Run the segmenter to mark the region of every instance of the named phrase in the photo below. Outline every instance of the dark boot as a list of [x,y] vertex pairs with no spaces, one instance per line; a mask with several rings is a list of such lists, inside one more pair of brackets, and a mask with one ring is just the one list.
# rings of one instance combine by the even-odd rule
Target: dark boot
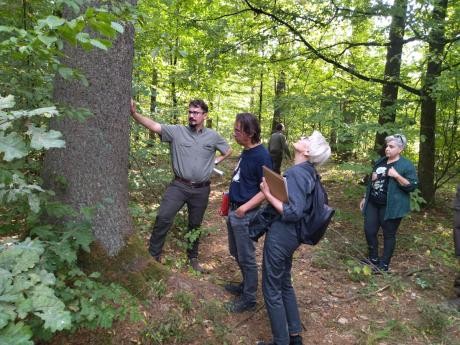
[[197,258],[190,258],[189,261],[189,263],[193,270],[200,273],[207,273],[207,272],[199,263]]
[[242,283],[239,284],[229,283],[225,285],[224,284],[224,289],[228,292],[236,296],[241,296],[243,292],[243,287]]
[[225,307],[229,312],[234,313],[241,313],[247,311],[254,311],[256,307],[256,302],[249,302],[244,299],[244,298],[240,297],[231,302],[226,302]]
[[290,340],[289,345],[303,345],[302,341],[302,337],[299,335],[295,335],[297,336],[290,336]]

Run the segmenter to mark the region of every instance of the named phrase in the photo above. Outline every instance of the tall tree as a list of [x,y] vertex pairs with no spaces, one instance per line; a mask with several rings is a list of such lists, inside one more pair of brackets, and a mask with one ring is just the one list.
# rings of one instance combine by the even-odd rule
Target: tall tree
[[274,111],[272,121],[272,125],[271,127],[273,133],[277,124],[282,122],[282,117],[284,114],[283,107],[284,101],[283,97],[286,91],[286,75],[284,71],[280,71],[278,78],[275,79],[275,88],[274,107]]
[[[116,255],[124,245],[126,238],[133,230],[128,212],[128,172],[130,95],[132,75],[134,28],[130,25],[125,25],[124,33],[118,36],[108,51],[96,49],[89,52],[69,44],[64,47],[64,61],[69,67],[80,70],[87,78],[89,87],[75,80],[66,80],[57,76],[54,86],[54,100],[65,106],[90,109],[92,116],[82,123],[68,117],[51,123],[52,128],[61,131],[66,141],[66,149],[47,151],[44,161],[43,177],[46,185],[55,191],[58,199],[79,209],[83,207],[94,207],[93,232],[97,240],[109,255]],[[68,8],[63,15],[69,19],[75,16]],[[90,4],[94,7],[102,6],[104,1],[95,1]],[[134,5],[136,0],[129,1]]]
[[[401,67],[404,33],[406,20],[407,4],[407,0],[395,0],[392,10],[392,18],[389,35],[389,44],[387,50],[384,77],[385,80],[399,80]],[[396,107],[399,87],[396,84],[386,83],[382,85],[382,92],[380,106],[380,112],[378,122],[382,127],[388,123],[394,123],[396,118]],[[388,135],[386,131],[383,132],[379,131],[376,133],[374,149],[379,155],[384,156],[385,138]]]
[[427,68],[422,89],[421,104],[420,143],[420,153],[418,167],[421,194],[427,202],[431,204],[435,201],[435,139],[436,117],[436,108],[437,104],[434,87],[436,86],[437,80],[441,74],[441,70],[443,58],[443,53],[445,45],[445,22],[447,10],[448,0],[437,0],[434,4],[432,16],[433,23],[428,40],[429,45],[428,52],[428,61]]

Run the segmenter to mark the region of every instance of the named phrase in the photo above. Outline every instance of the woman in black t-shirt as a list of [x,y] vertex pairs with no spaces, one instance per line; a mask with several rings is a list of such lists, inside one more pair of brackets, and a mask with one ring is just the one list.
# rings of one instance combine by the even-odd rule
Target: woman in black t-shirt
[[[374,167],[369,185],[365,196],[361,202],[360,207],[364,216],[364,229],[368,246],[369,256],[364,262],[371,265],[374,271],[388,271],[391,258],[395,249],[396,239],[396,233],[402,219],[410,210],[410,192],[416,188],[417,184],[417,178],[415,169],[412,163],[400,155],[406,145],[406,138],[400,134],[396,134],[385,138],[386,143],[385,156],[377,161]],[[382,228],[384,240],[383,251],[383,255],[379,258],[378,251],[378,239],[377,235],[380,228]]]

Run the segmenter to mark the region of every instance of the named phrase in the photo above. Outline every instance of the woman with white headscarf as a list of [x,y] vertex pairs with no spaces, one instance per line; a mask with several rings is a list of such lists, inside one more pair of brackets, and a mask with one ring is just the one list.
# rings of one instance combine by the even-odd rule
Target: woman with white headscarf
[[306,212],[310,212],[312,201],[312,192],[315,185],[316,172],[315,167],[324,163],[331,155],[330,146],[320,132],[315,131],[308,137],[303,137],[293,144],[294,150],[294,165],[287,170],[284,175],[286,179],[288,194],[288,202],[283,202],[275,197],[264,179],[261,185],[261,190],[264,194],[266,199],[280,216],[270,225],[265,237],[263,253],[262,283],[265,305],[269,316],[273,338],[271,342],[260,341],[257,345],[302,345],[302,339],[300,334],[302,330],[295,292],[292,284],[291,273],[293,254],[300,244],[298,230]]

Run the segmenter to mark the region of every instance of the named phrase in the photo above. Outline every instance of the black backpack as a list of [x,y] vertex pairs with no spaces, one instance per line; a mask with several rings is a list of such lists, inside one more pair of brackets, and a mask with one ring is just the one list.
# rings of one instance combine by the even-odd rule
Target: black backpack
[[322,239],[331,220],[335,212],[335,210],[328,205],[328,195],[323,185],[322,185],[320,177],[313,166],[307,165],[309,170],[315,178],[315,184],[310,196],[312,199],[310,210],[306,212],[306,216],[302,220],[299,225],[298,231],[299,241],[304,244],[315,245]]

